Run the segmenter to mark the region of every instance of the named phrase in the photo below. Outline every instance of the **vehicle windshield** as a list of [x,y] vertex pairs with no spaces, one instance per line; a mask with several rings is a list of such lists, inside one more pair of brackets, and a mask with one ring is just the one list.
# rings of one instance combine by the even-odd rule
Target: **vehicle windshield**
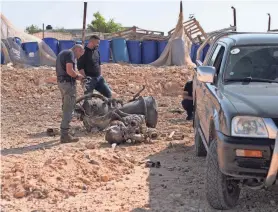
[[249,81],[274,82],[278,82],[278,46],[241,46],[235,47],[230,50],[228,65],[225,73],[224,74],[224,81],[243,81],[247,79]]

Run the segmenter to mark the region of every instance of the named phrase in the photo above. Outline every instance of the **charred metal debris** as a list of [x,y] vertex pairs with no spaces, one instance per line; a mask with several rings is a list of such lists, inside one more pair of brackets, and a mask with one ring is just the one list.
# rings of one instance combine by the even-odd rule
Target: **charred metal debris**
[[141,92],[146,88],[144,87],[137,93],[134,96],[131,100],[125,103],[121,100],[111,98],[111,100],[99,94],[91,93],[85,95],[76,100],[76,104],[75,113],[79,120],[83,121],[84,126],[88,132],[92,132],[105,131],[105,138],[110,144],[117,143],[115,144],[142,142],[147,142],[158,137],[157,132],[155,128],[157,124],[158,117],[156,100],[151,96],[144,97],[140,96]]

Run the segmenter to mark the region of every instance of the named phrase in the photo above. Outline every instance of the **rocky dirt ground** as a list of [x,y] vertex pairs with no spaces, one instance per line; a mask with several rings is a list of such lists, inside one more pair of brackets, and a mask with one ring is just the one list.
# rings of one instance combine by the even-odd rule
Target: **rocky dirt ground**
[[[108,82],[116,93],[127,100],[145,84],[147,89],[141,95],[152,95],[157,99],[159,116],[158,130],[160,134],[159,138],[151,143],[117,146],[114,150],[105,142],[103,133],[95,134],[87,134],[78,120],[73,120],[72,126],[80,141],[74,144],[59,144],[59,137],[48,137],[45,132],[48,127],[58,127],[61,119],[61,102],[59,90],[55,82],[55,73],[53,68],[18,69],[10,67],[2,66],[1,89],[1,211],[48,212],[73,212],[77,211],[100,212],[108,211],[115,212],[140,212],[155,211],[159,212],[216,211],[208,206],[205,196],[205,159],[194,157],[193,135],[192,122],[185,122],[185,114],[173,113],[175,109],[180,108],[181,93],[185,81],[190,79],[192,73],[182,68],[171,67],[159,68],[113,64],[103,65],[103,72]],[[238,206],[231,211],[277,211],[278,199],[277,191],[255,191],[243,189]],[[144,162],[148,159],[161,162],[161,168],[146,168]],[[181,134],[185,137],[180,141],[180,136],[174,137],[171,141],[168,137],[174,130],[176,135]],[[81,89],[79,84],[79,94]]]

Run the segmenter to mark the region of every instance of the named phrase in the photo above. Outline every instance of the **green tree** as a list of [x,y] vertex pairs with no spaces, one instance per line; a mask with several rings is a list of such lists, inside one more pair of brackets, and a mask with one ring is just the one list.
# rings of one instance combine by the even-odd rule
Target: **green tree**
[[26,27],[25,31],[30,34],[32,34],[42,31],[38,26],[32,24],[31,26]]
[[123,28],[121,24],[115,22],[114,19],[110,19],[107,23],[104,17],[99,13],[101,12],[97,12],[93,14],[94,18],[94,19],[87,27],[93,31],[101,32],[106,33],[111,33],[121,31]]
[[51,31],[55,32],[66,32],[65,28],[63,27],[54,27],[56,28]]

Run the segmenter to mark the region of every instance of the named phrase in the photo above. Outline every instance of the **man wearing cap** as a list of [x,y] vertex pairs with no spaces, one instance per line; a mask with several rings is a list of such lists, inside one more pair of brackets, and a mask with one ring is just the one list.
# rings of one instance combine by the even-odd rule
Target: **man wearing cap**
[[84,49],[82,45],[76,44],[71,49],[60,52],[56,60],[56,71],[58,86],[60,90],[62,97],[62,112],[63,110],[62,121],[60,127],[61,131],[61,135],[60,139],[61,143],[77,142],[78,138],[72,137],[69,133],[70,124],[75,105],[76,97],[76,80],[81,80],[85,77],[79,73],[75,69],[75,63],[76,59],[80,58],[84,53]]

